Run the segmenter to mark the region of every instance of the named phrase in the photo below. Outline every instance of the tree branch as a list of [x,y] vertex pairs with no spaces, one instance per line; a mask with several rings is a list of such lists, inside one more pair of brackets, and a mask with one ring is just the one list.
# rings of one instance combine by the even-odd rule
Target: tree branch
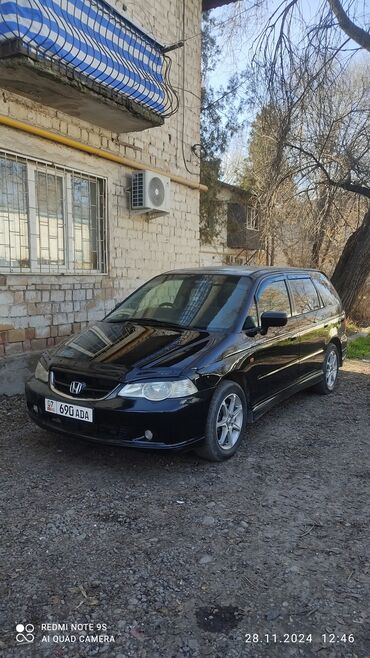
[[327,0],[331,9],[335,16],[341,29],[354,41],[358,43],[363,48],[370,51],[370,34],[353,22],[346,13],[340,1],[341,0]]
[[366,197],[370,199],[370,188],[365,186],[347,181],[339,182],[331,181],[331,185],[334,185],[343,189],[347,191],[353,192]]
[[316,165],[324,174],[327,179],[329,184],[333,184],[333,182],[329,175],[328,171],[326,169],[322,163],[313,154],[302,147],[288,142],[286,142],[285,145],[286,146],[297,151],[310,158],[311,158]]
[[327,170],[323,164],[311,153],[302,147],[288,142],[284,144],[289,148],[296,150],[309,158],[311,158],[316,165],[318,169],[322,171],[326,178],[329,185],[349,191],[370,198],[370,187],[364,186],[358,183],[353,183],[349,181],[336,181],[331,178]]

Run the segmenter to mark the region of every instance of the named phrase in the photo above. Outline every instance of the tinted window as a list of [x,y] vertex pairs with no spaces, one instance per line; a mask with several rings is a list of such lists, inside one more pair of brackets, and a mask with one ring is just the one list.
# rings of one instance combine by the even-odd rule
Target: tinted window
[[153,308],[158,307],[163,304],[165,306],[170,306],[174,304],[182,283],[182,279],[169,278],[160,285],[150,288],[141,298],[137,305],[137,310],[142,310],[146,308]]
[[340,310],[340,300],[334,288],[328,279],[323,275],[319,275],[315,280],[315,284],[318,290],[320,296],[325,307],[328,307],[334,310]]
[[114,322],[129,320],[153,320],[185,327],[220,331],[229,329],[235,324],[245,304],[247,295],[251,286],[251,280],[246,276],[238,276],[219,274],[178,274],[163,275],[151,280],[135,292],[123,302],[107,317],[107,321]]
[[285,281],[277,281],[273,282],[265,282],[260,288],[257,295],[257,303],[259,316],[261,316],[263,312],[271,311],[284,312],[289,316],[291,315],[290,303]]
[[301,314],[316,310],[320,308],[320,303],[316,289],[309,277],[304,279],[292,279],[288,281],[291,288],[296,314]]
[[258,327],[259,325],[257,310],[256,303],[253,301],[249,310],[249,313],[245,320],[243,327],[244,330],[253,329]]

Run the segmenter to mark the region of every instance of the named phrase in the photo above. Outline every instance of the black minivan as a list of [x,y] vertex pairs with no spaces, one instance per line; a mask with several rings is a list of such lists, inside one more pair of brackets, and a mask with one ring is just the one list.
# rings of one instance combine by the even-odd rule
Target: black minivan
[[219,461],[233,456],[246,433],[246,424],[254,421],[278,402],[306,387],[313,387],[324,395],[333,391],[346,351],[345,317],[339,297],[325,275],[315,270],[246,266],[174,270],[155,277],[133,293],[103,319],[42,356],[33,377],[26,385],[27,409],[32,419],[43,428],[109,444],[148,449],[194,449],[204,458]]

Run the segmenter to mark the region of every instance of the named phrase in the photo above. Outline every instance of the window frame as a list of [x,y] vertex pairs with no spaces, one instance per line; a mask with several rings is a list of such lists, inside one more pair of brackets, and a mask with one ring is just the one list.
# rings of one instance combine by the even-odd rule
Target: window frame
[[258,232],[259,231],[258,220],[258,216],[256,207],[248,204],[246,206],[246,229],[249,230]]
[[[311,276],[308,274],[302,273],[304,274],[288,275],[286,283],[289,290],[291,299],[292,315],[291,317],[297,318],[305,316],[309,314],[316,313],[323,308],[322,304],[322,300],[314,283]],[[318,308],[309,310],[302,312],[296,312],[296,308],[294,296],[294,292],[290,284],[290,281],[295,280],[309,280],[312,284],[317,296],[319,304]],[[294,313],[292,312],[294,308]]]
[[278,282],[283,281],[285,285],[286,290],[290,308],[290,315],[288,315],[288,322],[293,316],[293,312],[292,301],[287,281],[287,277],[284,275],[278,275],[280,276],[268,277],[261,280],[258,284],[253,296],[253,301],[255,304],[257,312],[258,321],[261,322],[261,318],[259,309],[258,304],[258,294],[262,286],[266,284],[267,285]]
[[[4,161],[10,160],[16,164],[19,162],[25,169],[25,210],[27,217],[27,225],[26,230],[28,241],[28,262],[31,263],[31,251],[30,228],[30,199],[29,195],[28,172],[26,159],[4,150],[0,151],[0,157],[3,156]],[[5,265],[0,265],[0,273],[10,274],[11,273],[30,273],[30,267],[20,267],[12,268],[11,263],[9,266]],[[11,243],[8,243],[9,247],[10,262],[11,262],[12,252]],[[8,219],[9,217],[9,205],[8,207]],[[10,232],[10,226],[9,228],[9,234]],[[5,232],[4,237],[5,239]]]
[[[28,230],[29,267],[0,265],[0,273],[16,275],[78,275],[92,275],[105,276],[109,274],[109,246],[108,181],[107,177],[63,166],[63,165],[2,149],[0,153],[0,158],[12,160],[24,164],[26,168],[26,194]],[[74,247],[73,182],[73,176],[95,181],[98,186],[102,185],[102,195],[99,194],[99,203],[103,199],[103,213],[97,217],[98,243],[98,257],[99,269],[83,269],[74,267]],[[63,208],[63,237],[64,263],[59,265],[55,263],[47,264],[38,263],[38,245],[37,184],[37,172],[62,178]]]
[[311,278],[317,292],[321,305],[320,309],[327,309],[328,311],[332,310],[329,304],[325,303],[325,301],[317,284],[325,285],[321,280],[322,278],[327,281],[330,285],[328,287],[328,291],[332,297],[338,305],[339,309],[336,313],[332,313],[334,318],[338,313],[342,311],[342,302],[339,296],[334,287],[331,283],[330,279],[322,272],[318,271],[315,276],[312,276]]
[[[28,195],[30,195],[31,189],[34,196],[33,201],[33,205],[29,204],[29,225],[30,247],[30,273],[37,272],[41,274],[58,272],[56,273],[65,274],[69,273],[70,267],[70,252],[69,247],[72,245],[73,250],[73,238],[69,242],[69,237],[73,232],[73,215],[70,216],[68,212],[68,194],[67,177],[71,178],[72,174],[65,171],[60,173],[57,171],[49,172],[47,167],[42,168],[37,162],[33,163],[27,162],[27,171]],[[64,263],[60,265],[54,263],[50,265],[38,263],[37,254],[37,241],[41,235],[38,229],[38,221],[37,182],[37,173],[45,174],[45,176],[51,175],[60,177],[62,181],[63,217],[63,237]],[[31,238],[33,232],[33,243],[31,248]]]

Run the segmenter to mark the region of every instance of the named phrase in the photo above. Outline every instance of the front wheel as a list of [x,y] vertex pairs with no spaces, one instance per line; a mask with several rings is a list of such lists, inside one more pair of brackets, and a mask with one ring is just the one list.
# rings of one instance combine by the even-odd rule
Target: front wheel
[[337,380],[339,369],[339,355],[337,347],[332,343],[330,343],[327,348],[323,365],[323,371],[322,380],[314,388],[319,394],[326,395],[332,393],[335,387]]
[[241,442],[246,429],[247,413],[247,406],[246,397],[242,388],[236,383],[229,381],[224,381],[217,388],[212,398],[207,418],[205,436],[205,440],[196,450],[197,454],[206,459],[213,461],[222,461],[231,457],[237,450]]

